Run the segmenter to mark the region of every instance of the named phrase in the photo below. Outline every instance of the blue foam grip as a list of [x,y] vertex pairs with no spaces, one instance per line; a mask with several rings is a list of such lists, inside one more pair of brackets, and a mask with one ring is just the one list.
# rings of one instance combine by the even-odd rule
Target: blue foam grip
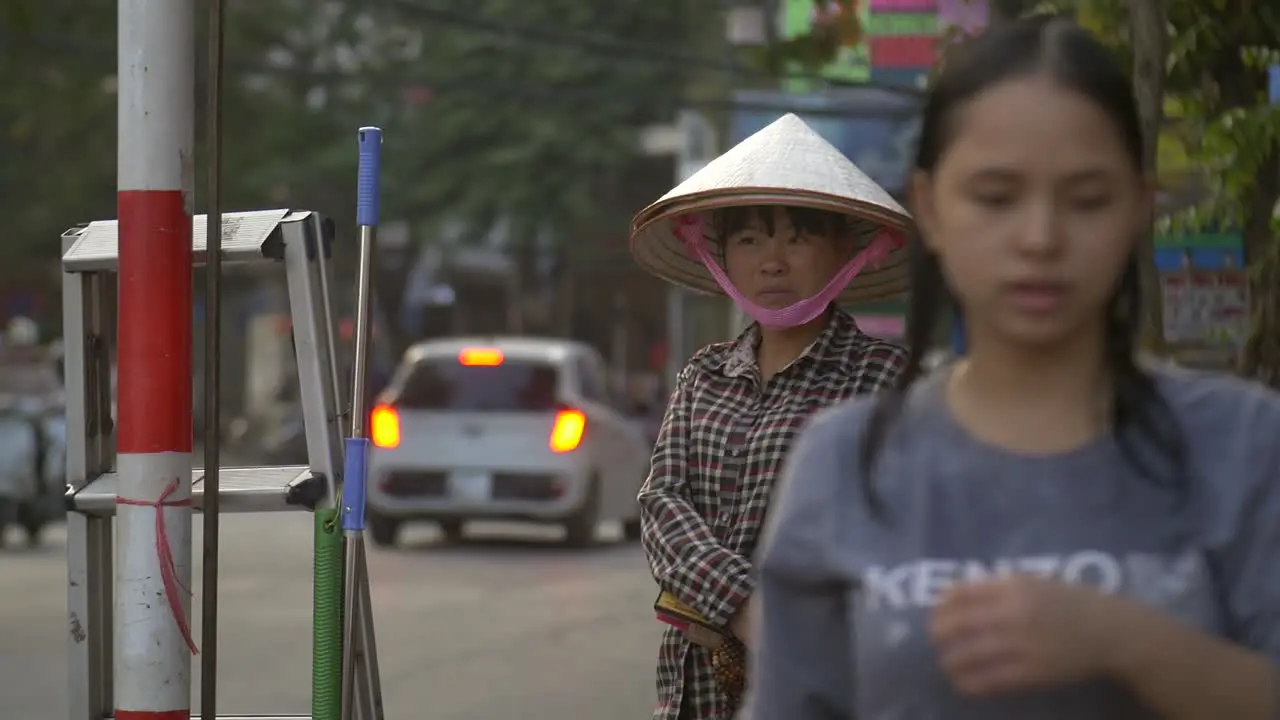
[[377,226],[379,217],[380,195],[380,167],[382,136],[382,129],[375,127],[362,127],[358,132],[359,159],[358,170],[358,190],[357,223],[361,226]]
[[964,324],[962,318],[957,314],[954,323],[952,333],[952,347],[953,353],[957,356],[964,356],[966,349],[966,342]]
[[363,531],[365,523],[367,466],[370,441],[364,438],[350,438],[345,440],[345,452],[344,479],[342,493],[342,527],[343,531],[358,532]]

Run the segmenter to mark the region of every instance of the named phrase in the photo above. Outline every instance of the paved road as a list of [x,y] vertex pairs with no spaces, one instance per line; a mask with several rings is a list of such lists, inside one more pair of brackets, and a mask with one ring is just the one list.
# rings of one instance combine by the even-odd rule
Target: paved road
[[[474,539],[455,547],[437,544],[429,527],[406,534],[404,549],[372,551],[370,563],[385,703],[390,720],[490,720],[513,717],[522,720],[619,720],[648,717],[653,697],[653,663],[659,632],[648,610],[653,592],[638,546],[613,542],[583,554],[556,547],[554,531],[521,533],[516,540],[495,538],[494,532],[512,528],[477,528]],[[223,521],[219,713],[305,713],[309,711],[310,635],[310,517],[309,516],[227,516]],[[60,720],[66,717],[64,538],[59,527],[41,550],[0,550],[0,715],[5,720]]]

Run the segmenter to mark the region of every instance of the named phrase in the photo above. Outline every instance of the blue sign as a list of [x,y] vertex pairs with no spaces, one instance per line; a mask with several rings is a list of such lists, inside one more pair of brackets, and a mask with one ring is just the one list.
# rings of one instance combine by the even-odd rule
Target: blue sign
[[736,93],[731,124],[731,142],[735,145],[789,112],[797,114],[817,132],[838,149],[873,180],[891,193],[899,193],[905,190],[913,163],[919,130],[923,97],[914,92],[897,92],[877,87],[856,86],[817,93],[796,94],[779,91],[740,91]]
[[1192,269],[1218,271],[1239,269],[1244,266],[1244,249],[1224,249],[1188,248],[1183,249],[1157,248],[1155,252],[1155,262],[1157,270],[1161,272],[1175,272],[1179,270]]
[[918,90],[923,88],[929,83],[930,69],[906,68],[880,68],[872,67],[871,72],[871,81],[878,84],[901,87],[905,89]]

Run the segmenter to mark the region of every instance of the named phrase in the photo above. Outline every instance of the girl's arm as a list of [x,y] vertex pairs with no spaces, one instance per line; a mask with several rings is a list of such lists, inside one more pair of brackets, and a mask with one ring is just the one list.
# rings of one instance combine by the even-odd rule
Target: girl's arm
[[1234,391],[1221,402],[1207,405],[1202,422],[1235,433],[1227,440],[1240,450],[1229,463],[1220,465],[1211,487],[1204,488],[1214,534],[1227,539],[1206,554],[1209,575],[1225,608],[1226,638],[1217,638],[1186,626],[1165,615],[1129,608],[1119,627],[1129,626],[1117,643],[1113,667],[1116,676],[1150,707],[1169,720],[1272,720],[1280,716],[1280,538],[1280,410],[1280,404],[1269,391],[1252,390],[1244,395]]
[[852,658],[853,634],[847,605],[850,587],[829,564],[838,516],[847,517],[849,508],[838,507],[836,486],[853,481],[842,458],[854,443],[846,435],[847,417],[839,412],[820,416],[799,438],[777,492],[760,560],[760,587],[761,617],[750,689],[751,720],[851,720],[854,716],[854,662]]
[[1133,605],[1120,624],[1127,629],[1120,638],[1113,662],[1113,672],[1135,695],[1160,716],[1169,720],[1273,720],[1280,715],[1276,667],[1267,656],[1191,628],[1166,615]]

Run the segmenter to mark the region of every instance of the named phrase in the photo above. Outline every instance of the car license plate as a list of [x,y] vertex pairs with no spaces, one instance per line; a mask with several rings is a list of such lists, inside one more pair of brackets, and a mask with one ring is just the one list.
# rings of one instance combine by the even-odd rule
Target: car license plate
[[462,471],[453,473],[451,480],[452,494],[458,499],[468,501],[486,501],[490,499],[492,492],[492,478],[489,473],[480,471]]

